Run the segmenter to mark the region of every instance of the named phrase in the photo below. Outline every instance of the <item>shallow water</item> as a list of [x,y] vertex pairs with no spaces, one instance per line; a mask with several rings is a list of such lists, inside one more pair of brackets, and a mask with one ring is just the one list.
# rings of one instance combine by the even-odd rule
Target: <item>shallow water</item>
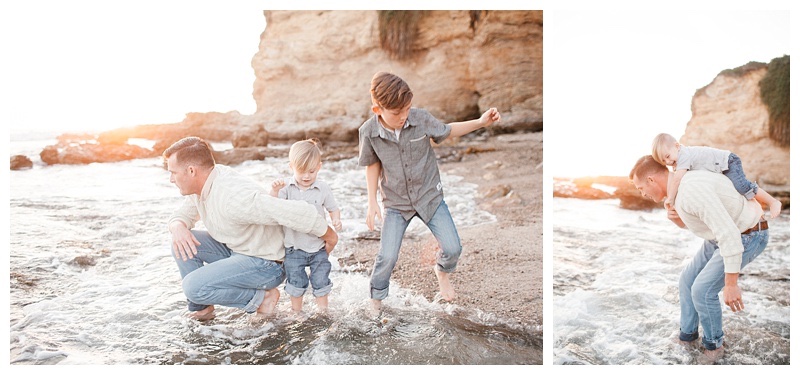
[[[687,350],[674,342],[679,328],[678,277],[684,264],[700,247],[702,240],[668,221],[663,210],[633,211],[620,209],[618,200],[591,201],[578,199],[553,198],[553,364],[694,364],[702,348],[698,346]],[[745,311],[734,314],[727,308],[723,313],[726,353],[720,364],[788,364],[790,359],[790,293],[789,213],[770,222],[770,241],[764,252],[743,270],[739,280],[745,302]]]
[[[313,298],[307,295],[303,314],[292,314],[288,297],[283,293],[274,320],[256,321],[242,310],[218,307],[216,320],[202,323],[187,319],[178,271],[171,257],[166,220],[182,200],[158,158],[104,164],[43,166],[36,156],[42,145],[40,141],[11,142],[11,154],[27,154],[36,162],[32,170],[10,171],[10,359],[12,364],[532,364],[542,363],[542,327],[514,325],[477,310],[467,310],[452,304],[433,302],[395,285],[385,304],[386,310],[379,319],[367,317],[368,275],[338,266],[337,258],[348,257],[351,240],[365,231],[364,216],[366,205],[363,172],[354,159],[326,163],[318,177],[331,185],[342,209],[343,229],[332,262],[334,266],[331,277],[334,284],[328,314],[315,313]],[[459,228],[495,219],[475,205],[476,186],[461,181],[459,176],[443,175],[446,197]],[[239,165],[236,169],[267,185],[273,178],[290,174],[283,159],[272,159]],[[410,227],[408,237],[427,233],[427,228],[416,219]]]

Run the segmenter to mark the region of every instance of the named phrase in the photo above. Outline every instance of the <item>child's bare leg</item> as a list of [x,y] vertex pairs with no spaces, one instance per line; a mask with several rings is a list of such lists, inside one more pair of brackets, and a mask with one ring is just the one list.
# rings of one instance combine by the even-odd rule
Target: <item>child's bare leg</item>
[[280,297],[280,291],[276,288],[266,290],[264,299],[256,311],[259,314],[271,315],[275,310],[277,304]]
[[298,312],[302,311],[303,300],[303,296],[297,297],[291,296],[290,298],[293,312]]
[[449,273],[441,272],[435,264],[433,268],[436,275],[439,285],[440,289],[440,293],[443,299],[449,302],[455,299],[456,295],[455,291],[450,283],[449,278]]
[[770,218],[775,218],[779,216],[781,211],[782,206],[781,202],[777,199],[773,197],[763,189],[759,188],[756,193],[755,198],[758,202],[764,205],[768,206],[770,213]]
[[316,297],[316,301],[317,307],[321,312],[327,311],[328,307],[328,296],[326,295],[324,296]]

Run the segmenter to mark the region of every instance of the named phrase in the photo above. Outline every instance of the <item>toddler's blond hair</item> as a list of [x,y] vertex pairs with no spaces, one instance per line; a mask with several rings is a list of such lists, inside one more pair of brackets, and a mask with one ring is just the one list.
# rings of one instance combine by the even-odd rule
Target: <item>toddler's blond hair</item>
[[666,164],[663,158],[664,150],[669,146],[673,145],[678,142],[674,137],[670,135],[665,133],[661,133],[656,136],[653,141],[652,146],[652,156],[656,162],[666,167]]
[[295,169],[302,172],[311,170],[317,167],[321,162],[321,151],[318,145],[320,141],[317,139],[309,139],[296,142],[291,146],[289,153],[289,161],[291,166]]

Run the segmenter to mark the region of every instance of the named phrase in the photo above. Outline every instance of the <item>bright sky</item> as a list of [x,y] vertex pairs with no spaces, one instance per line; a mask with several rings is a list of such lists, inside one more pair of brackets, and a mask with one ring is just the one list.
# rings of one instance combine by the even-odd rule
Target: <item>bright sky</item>
[[83,1],[53,2],[29,2],[5,3],[0,16],[2,32],[2,84],[3,102],[0,122],[13,133],[39,130],[74,131],[105,130],[136,125],[180,122],[188,112],[236,111],[251,115],[255,110],[252,89],[255,78],[251,63],[266,23],[262,10],[228,6],[217,8],[191,6],[192,3],[163,1],[152,7],[145,3],[128,3],[123,8],[115,2]]
[[667,132],[679,139],[691,117],[691,100],[696,90],[708,85],[722,70],[739,67],[751,61],[768,62],[774,58],[790,55],[790,19],[788,11],[645,11],[610,10],[568,11],[546,11],[545,20],[545,163],[549,175],[560,177],[607,175],[626,176],[637,158],[650,152],[650,142],[657,133]]

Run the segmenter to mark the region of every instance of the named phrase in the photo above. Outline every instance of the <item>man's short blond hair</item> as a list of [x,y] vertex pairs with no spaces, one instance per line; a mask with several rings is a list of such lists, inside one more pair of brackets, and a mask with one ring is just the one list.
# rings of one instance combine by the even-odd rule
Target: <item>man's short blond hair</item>
[[664,173],[669,171],[666,166],[660,164],[650,155],[645,155],[639,159],[631,170],[629,174],[629,178],[631,182],[636,178],[640,179],[659,174]]
[[192,165],[205,168],[211,168],[215,166],[215,160],[213,154],[213,149],[209,143],[203,139],[195,136],[189,136],[175,142],[169,147],[163,151],[162,155],[165,167],[167,161],[171,156],[175,155],[176,164],[182,167]]
[[656,136],[653,141],[652,146],[652,156],[655,161],[662,165],[666,166],[666,162],[664,160],[664,150],[668,147],[679,142],[671,135],[665,133],[661,133]]
[[296,170],[303,172],[315,169],[321,162],[321,151],[318,145],[320,141],[317,139],[308,139],[296,142],[291,147],[289,153],[289,161],[291,166]]

